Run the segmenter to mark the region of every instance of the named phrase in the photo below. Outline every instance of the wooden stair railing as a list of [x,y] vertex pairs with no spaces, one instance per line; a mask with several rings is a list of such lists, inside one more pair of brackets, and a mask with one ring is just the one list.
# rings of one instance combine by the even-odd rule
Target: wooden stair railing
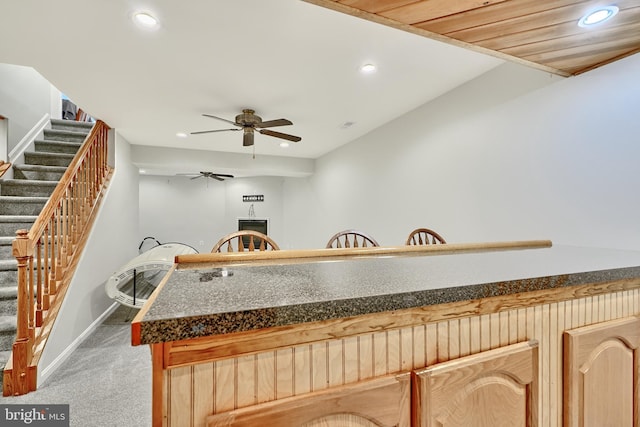
[[11,355],[3,373],[3,396],[25,394],[36,389],[38,362],[73,274],[98,208],[112,169],[107,163],[108,127],[104,122],[98,121],[69,166],[30,230],[19,230],[11,248],[18,263],[18,289],[17,332]]
[[2,177],[6,171],[10,168],[12,164],[4,161],[0,160],[0,177]]

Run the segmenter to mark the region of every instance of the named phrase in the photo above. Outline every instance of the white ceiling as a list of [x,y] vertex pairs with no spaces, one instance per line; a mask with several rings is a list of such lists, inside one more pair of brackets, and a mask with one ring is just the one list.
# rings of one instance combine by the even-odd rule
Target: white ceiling
[[[288,118],[294,125],[273,129],[302,137],[302,141],[286,149],[279,147],[280,139],[257,134],[255,138],[255,154],[313,159],[339,147],[502,63],[499,59],[363,20],[297,0],[132,0],[59,0],[53,1],[22,0],[3,2],[0,18],[0,62],[32,66],[81,107],[114,128],[133,145],[153,146],[252,154],[252,148],[242,147],[242,132],[227,132],[177,138],[175,133],[229,128],[229,124],[201,116],[206,113],[232,120],[244,108],[252,108],[265,120]],[[137,10],[149,11],[160,20],[161,26],[157,31],[143,31],[134,24],[130,16]],[[362,75],[358,67],[370,61],[380,67],[375,74]],[[354,122],[353,126],[343,129],[344,122]]]

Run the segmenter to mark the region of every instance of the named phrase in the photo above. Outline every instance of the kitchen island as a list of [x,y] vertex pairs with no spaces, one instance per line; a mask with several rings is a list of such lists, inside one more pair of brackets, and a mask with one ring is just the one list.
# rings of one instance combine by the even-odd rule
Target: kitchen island
[[[603,324],[635,333],[640,306],[640,252],[576,247],[553,246],[548,241],[438,245],[414,247],[187,255],[177,257],[176,264],[131,325],[133,345],[149,344],[153,355],[153,425],[247,425],[263,423],[301,425],[360,425],[363,417],[377,425],[430,425],[428,420],[442,418],[427,401],[465,401],[456,390],[439,389],[435,385],[448,370],[473,372],[480,365],[486,373],[497,363],[504,367],[493,377],[484,373],[484,382],[513,391],[513,413],[525,413],[530,425],[559,425],[586,405],[570,408],[562,402],[573,401],[575,392],[564,387],[575,379],[564,365],[572,360],[563,344],[570,332]],[[616,354],[632,354],[632,371],[637,373],[637,346],[632,336]],[[637,383],[628,397],[637,408]],[[504,372],[516,383],[505,386]],[[335,414],[328,408],[344,408]],[[504,370],[513,362],[513,371]],[[479,379],[471,376],[468,385]]]

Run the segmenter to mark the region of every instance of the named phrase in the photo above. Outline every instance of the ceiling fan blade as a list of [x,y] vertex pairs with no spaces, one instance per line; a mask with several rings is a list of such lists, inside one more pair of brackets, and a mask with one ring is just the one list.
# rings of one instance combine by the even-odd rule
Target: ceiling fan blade
[[260,133],[266,135],[291,141],[294,142],[298,142],[303,138],[296,136],[287,134],[269,130],[265,129],[263,130],[259,130]]
[[234,175],[224,174],[212,174],[218,177],[227,178],[234,178]]
[[230,129],[225,129],[213,130],[201,131],[191,132],[192,135],[201,134],[218,132],[229,131],[238,131],[242,129],[239,129],[232,128]]
[[239,125],[233,121],[222,118],[208,114],[202,114],[203,116],[212,118],[220,120],[231,124],[236,126],[241,127],[241,125]]
[[203,175],[199,175],[191,178],[189,179],[191,180],[197,179],[203,177]]
[[251,128],[249,132],[246,128],[243,137],[243,146],[250,146],[254,145],[254,133],[252,129]]
[[257,123],[255,125],[256,128],[263,128],[281,126],[290,125],[294,124],[292,122],[286,119],[275,119],[277,120],[273,120]]
[[224,179],[214,174],[215,175],[211,175],[210,177],[216,180],[220,181],[224,181]]

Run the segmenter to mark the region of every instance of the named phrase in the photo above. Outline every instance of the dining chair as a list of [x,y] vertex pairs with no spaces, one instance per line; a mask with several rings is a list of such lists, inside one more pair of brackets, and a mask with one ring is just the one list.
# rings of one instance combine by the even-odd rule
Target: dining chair
[[445,244],[446,242],[444,238],[434,231],[426,228],[417,228],[410,233],[406,241],[405,245],[417,245],[440,244]]
[[[218,252],[238,252],[253,251],[257,250],[261,251],[270,250],[279,250],[278,245],[268,236],[260,232],[252,230],[242,230],[227,235],[220,239],[214,246],[211,251],[213,253]],[[234,250],[234,242],[236,246]]]
[[355,230],[344,230],[333,235],[326,245],[326,248],[354,248],[372,246],[370,247],[375,247],[379,246],[376,240],[370,236],[362,232]]

